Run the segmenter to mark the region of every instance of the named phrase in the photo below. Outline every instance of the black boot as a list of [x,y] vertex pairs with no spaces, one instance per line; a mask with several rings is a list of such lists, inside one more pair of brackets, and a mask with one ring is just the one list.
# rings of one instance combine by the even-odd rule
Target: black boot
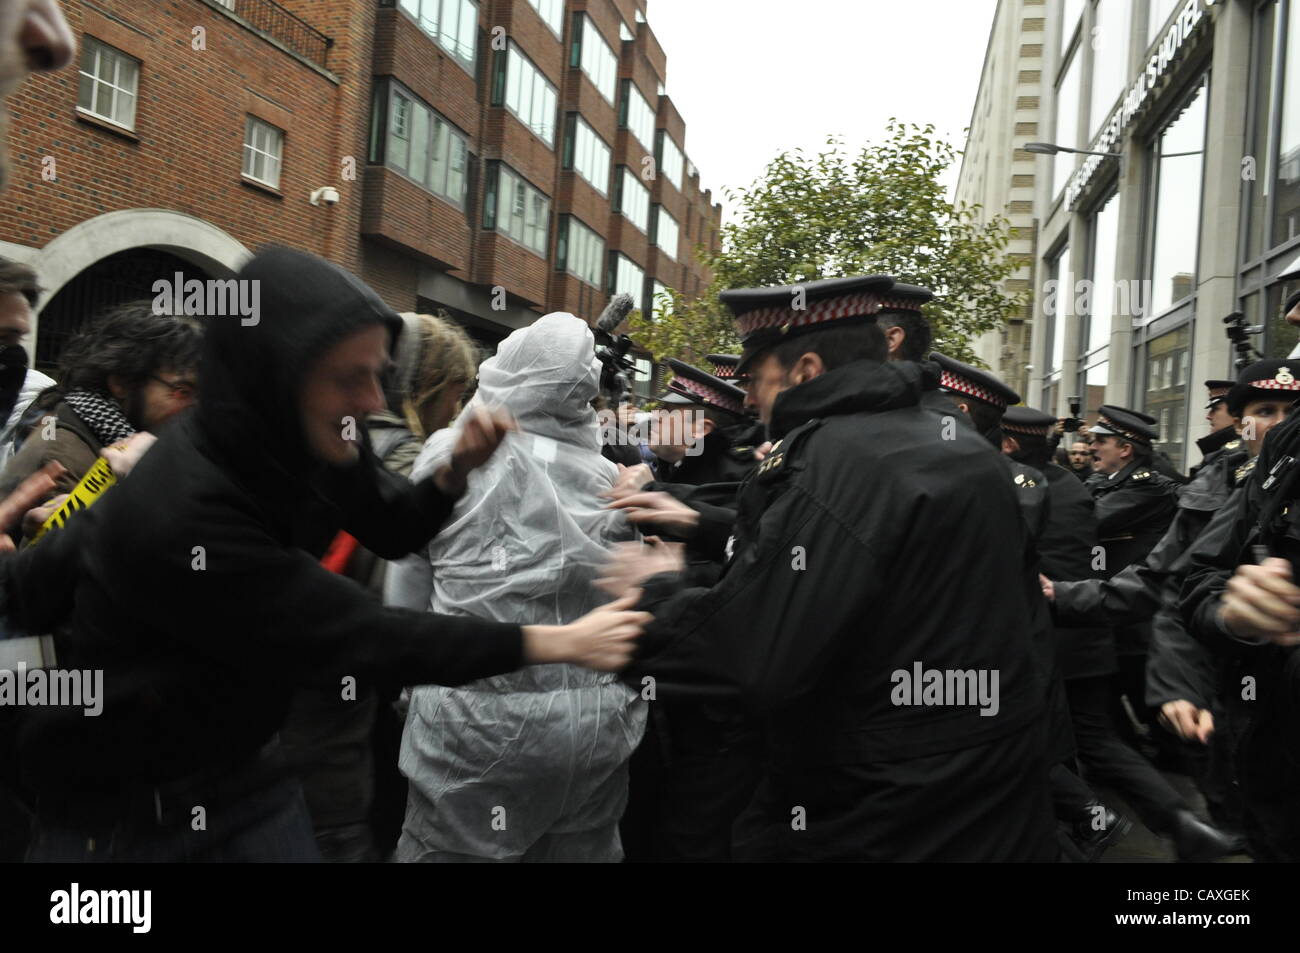
[[1108,848],[1121,841],[1131,828],[1132,822],[1126,817],[1105,807],[1099,802],[1094,802],[1073,826],[1073,840],[1088,863],[1096,862]]
[[1202,821],[1191,810],[1181,809],[1174,814],[1172,829],[1169,836],[1173,839],[1178,859],[1183,862],[1201,862],[1210,861],[1241,850],[1241,839]]

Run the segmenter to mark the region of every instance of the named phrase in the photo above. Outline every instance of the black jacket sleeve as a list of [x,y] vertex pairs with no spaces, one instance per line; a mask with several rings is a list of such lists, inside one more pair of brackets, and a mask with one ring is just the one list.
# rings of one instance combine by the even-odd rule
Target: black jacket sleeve
[[362,459],[354,466],[331,469],[323,493],[339,510],[341,526],[369,550],[385,559],[401,558],[425,545],[447,521],[457,500],[443,494],[431,477],[415,483],[385,469],[368,448],[362,449]]

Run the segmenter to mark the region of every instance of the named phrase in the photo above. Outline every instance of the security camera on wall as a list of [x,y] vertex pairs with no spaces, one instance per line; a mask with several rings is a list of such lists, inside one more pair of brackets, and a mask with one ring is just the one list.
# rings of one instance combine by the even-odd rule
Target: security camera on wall
[[311,205],[319,205],[323,203],[331,206],[337,204],[340,200],[340,193],[335,187],[323,187],[317,189],[311,193],[310,199]]

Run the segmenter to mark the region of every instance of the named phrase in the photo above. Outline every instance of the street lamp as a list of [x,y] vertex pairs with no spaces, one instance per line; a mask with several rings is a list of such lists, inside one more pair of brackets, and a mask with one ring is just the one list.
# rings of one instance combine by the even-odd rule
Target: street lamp
[[1122,153],[1116,152],[1100,152],[1066,147],[1055,144],[1042,142],[1028,142],[1022,147],[1028,152],[1047,155],[1054,155],[1060,152],[1118,158],[1122,157]]

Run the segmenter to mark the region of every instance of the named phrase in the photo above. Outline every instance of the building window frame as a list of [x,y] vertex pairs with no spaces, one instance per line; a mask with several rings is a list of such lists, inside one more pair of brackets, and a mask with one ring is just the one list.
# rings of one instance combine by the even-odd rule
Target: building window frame
[[[470,148],[471,138],[397,80],[389,78],[383,82],[382,94],[377,87],[374,103],[376,109],[383,109],[380,120],[372,124],[372,164],[380,165],[400,175],[466,214],[470,216],[470,189],[475,157]],[[443,153],[443,183],[450,184],[452,180],[454,152],[459,154],[463,164],[457,175],[461,181],[459,198],[435,187],[428,179],[417,178],[409,172],[411,139],[415,130],[417,109],[427,113],[428,140],[425,155],[429,176],[436,175],[434,151]],[[394,117],[399,99],[408,102],[406,117],[406,137],[393,136]],[[394,138],[406,138],[406,153],[399,165],[392,149]],[[453,143],[458,143],[462,149],[453,150]],[[442,130],[440,139],[436,130]]]
[[[283,164],[285,132],[271,123],[249,113],[246,120],[243,149],[242,176],[248,180],[275,190],[279,190]],[[254,174],[260,157],[264,171],[274,167],[274,176]],[[263,143],[259,145],[256,134],[263,133]],[[262,148],[262,144],[272,148]]]
[[[480,0],[392,0],[393,4],[407,16],[420,30],[449,55],[454,62],[472,76],[477,76],[476,64],[479,45],[478,24],[481,14]],[[454,35],[445,34],[443,30],[445,19],[444,15],[448,8],[454,9],[457,15]],[[463,43],[467,33],[472,44],[468,58],[464,54]],[[468,31],[464,17],[466,7],[473,8],[473,15],[468,22]]]
[[[554,150],[558,122],[559,104],[558,89],[512,39],[505,49],[498,51],[494,60],[492,89],[490,102],[492,106],[504,108],[550,149]],[[535,126],[531,117],[525,116],[521,112],[524,82],[527,81],[530,89],[528,101],[530,113],[536,113],[536,99],[540,93],[542,100],[543,123]],[[511,64],[511,53],[519,58],[514,61],[522,64],[519,79],[519,104],[510,104],[512,79]],[[545,125],[545,118],[549,111],[549,125]],[[550,102],[548,111],[546,105],[548,94]]]
[[[119,128],[134,132],[138,115],[139,87],[142,71],[142,61],[126,52],[90,34],[84,34],[81,58],[78,66],[79,76],[77,110],[81,113]],[[129,99],[129,121],[124,122],[115,117],[120,96]],[[100,112],[98,108],[101,88],[111,90],[110,114]],[[111,78],[104,78],[103,67],[106,61],[112,64]],[[128,67],[129,85],[123,85],[121,73],[123,67]],[[93,54],[92,72],[86,70],[86,57]],[[82,105],[82,100],[89,88],[89,106]]]
[[[1257,125],[1266,120],[1262,161],[1257,165],[1255,181],[1243,180],[1236,291],[1238,306],[1250,323],[1263,325],[1266,329],[1257,349],[1265,355],[1285,356],[1287,339],[1294,339],[1294,332],[1274,312],[1281,301],[1281,285],[1272,277],[1300,253],[1300,235],[1273,245],[1273,229],[1277,214],[1277,177],[1287,68],[1300,72],[1300,37],[1288,35],[1287,27],[1300,0],[1265,0],[1252,7],[1251,69],[1246,131],[1249,147]],[[1263,83],[1259,68],[1263,61],[1259,31],[1260,18],[1271,7],[1274,11],[1270,73],[1267,84]],[[1264,229],[1258,250],[1250,252],[1250,235],[1260,224],[1255,218],[1256,211],[1262,216]],[[1254,189],[1267,188],[1260,209],[1253,209]],[[1261,87],[1267,85],[1267,103],[1261,103]],[[1268,115],[1260,116],[1266,106]]]

